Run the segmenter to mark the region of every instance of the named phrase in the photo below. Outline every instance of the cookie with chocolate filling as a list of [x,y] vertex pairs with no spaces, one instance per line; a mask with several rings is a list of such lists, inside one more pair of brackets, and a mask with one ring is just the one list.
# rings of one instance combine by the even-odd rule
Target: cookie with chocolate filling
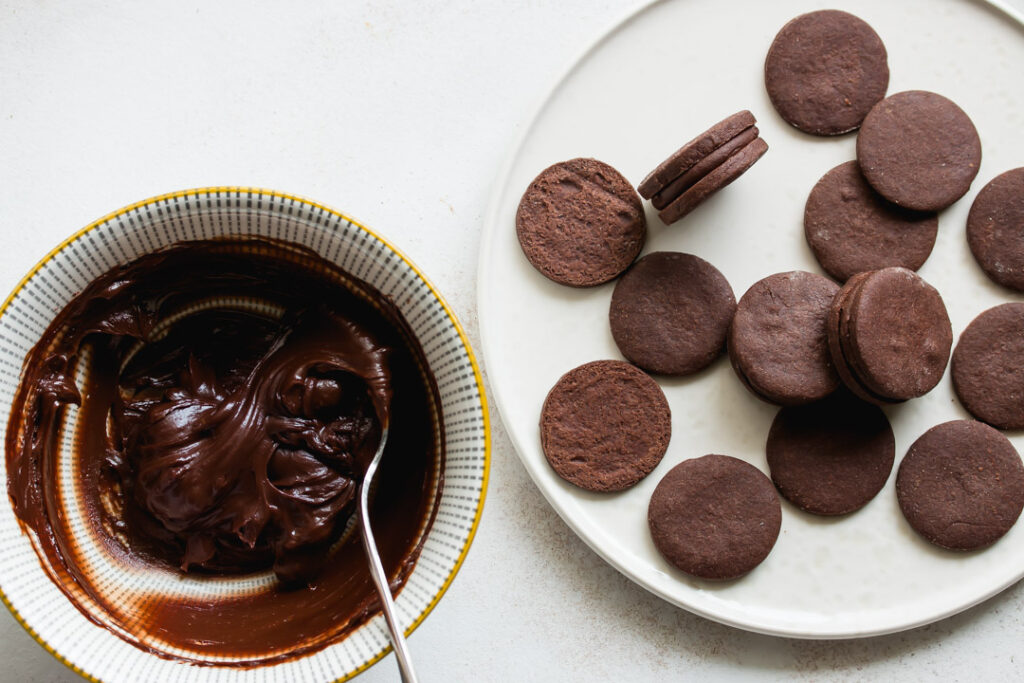
[[753,165],[767,150],[767,144],[761,139],[752,114],[745,110],[726,118],[681,147],[649,174],[638,186],[638,191],[642,197],[650,199],[654,207],[659,210],[659,217],[667,224],[677,221],[716,192],[733,182]]
[[952,343],[952,330],[944,304],[938,292],[915,273],[905,268],[892,267],[856,275],[837,293],[830,308],[827,329],[830,351],[841,379],[860,398],[879,405],[907,400],[927,393],[939,382],[947,364]]

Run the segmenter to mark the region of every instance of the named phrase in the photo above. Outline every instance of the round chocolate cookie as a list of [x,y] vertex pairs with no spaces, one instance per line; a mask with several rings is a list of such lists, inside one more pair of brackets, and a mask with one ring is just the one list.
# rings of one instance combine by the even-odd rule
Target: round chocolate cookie
[[886,415],[877,407],[863,402],[844,392],[840,392],[825,400],[805,406],[783,408],[775,417],[767,438],[766,453],[772,480],[785,498],[802,510],[821,515],[841,515],[857,510],[867,504],[883,487],[892,469],[895,452],[894,436]]
[[642,197],[649,199],[678,177],[724,144],[755,124],[755,118],[750,111],[743,110],[728,117],[697,136],[682,146],[643,179],[637,190]]
[[1024,429],[1024,303],[1006,303],[984,311],[971,322],[961,335],[952,358],[952,378],[955,391],[966,409],[976,418],[1001,429]]
[[912,212],[888,202],[870,187],[862,175],[856,161],[849,161],[832,169],[821,178],[812,190],[805,206],[804,221],[805,237],[815,257],[827,273],[838,280],[845,281],[855,273],[899,265],[912,270],[920,268],[931,253],[937,234],[938,218],[935,213]]
[[648,507],[648,523],[654,544],[667,561],[686,573],[702,578],[722,580],[737,578],[749,572],[767,557],[775,543],[781,526],[781,508],[777,494],[769,479],[757,468],[739,459],[722,455],[706,455],[680,463],[670,470],[656,487]]
[[587,490],[602,492],[620,491],[633,485],[652,471],[662,459],[671,437],[671,414],[666,398],[657,383],[642,371],[623,361],[605,360],[587,363],[564,374],[548,394],[541,412],[540,425],[541,445],[546,458],[557,474],[567,481]]
[[833,300],[827,327],[830,351],[841,378],[855,394],[873,403],[897,402],[924,395],[938,383],[944,373],[952,343],[952,330],[942,298],[937,291],[912,271],[904,268],[892,267],[857,275],[850,279]]
[[641,201],[628,181],[613,168],[597,160],[580,158],[555,164],[537,176],[523,195],[516,216],[517,235],[524,254],[534,267],[551,280],[569,286],[584,287],[602,284],[621,274],[639,254],[646,238],[646,220]]
[[762,138],[756,138],[691,186],[659,212],[659,217],[668,225],[680,219],[717,192],[733,182],[747,171],[768,149],[767,143]]
[[977,262],[992,280],[1008,288],[1024,292],[1024,166],[1006,172],[996,177],[981,190],[975,200],[968,215],[967,226],[968,243]]
[[1024,505],[1024,463],[1010,441],[998,431],[982,423],[971,420],[956,420],[937,425],[926,432],[912,444],[901,464],[896,478],[896,490],[900,507],[909,524],[928,541],[951,550],[971,550],[991,545],[1006,533],[1016,522]]
[[840,384],[827,345],[826,320],[833,297],[840,287],[824,276],[801,271],[794,271],[770,276],[754,284],[740,299],[728,335],[728,354],[737,375],[754,394],[767,401],[784,405],[796,405],[817,401],[831,394]]
[[773,105],[784,120],[802,131],[817,135],[836,135],[855,130],[873,106],[886,95],[889,78],[886,50],[880,38],[868,24],[856,16],[837,10],[822,10],[801,15],[787,23],[776,36],[769,50],[765,63],[765,85]]
[[616,284],[612,297],[609,316],[612,334],[619,349],[628,360],[651,372],[672,375],[688,375],[703,369],[721,353],[736,306],[732,289],[722,274],[708,262],[693,255],[674,252],[654,252],[638,260]]
[[952,204],[967,192],[980,167],[982,146],[977,132],[968,115],[954,103],[941,95],[925,91],[906,91],[890,96],[875,105],[864,120],[856,143],[857,157],[862,173],[873,188],[890,201],[909,209],[921,211],[938,211]]

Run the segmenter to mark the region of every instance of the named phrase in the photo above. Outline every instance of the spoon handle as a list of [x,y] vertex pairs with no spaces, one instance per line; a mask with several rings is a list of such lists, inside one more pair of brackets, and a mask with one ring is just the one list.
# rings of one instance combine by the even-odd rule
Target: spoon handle
[[405,638],[397,622],[394,603],[391,593],[389,582],[381,561],[371,527],[369,515],[369,493],[387,442],[388,428],[384,426],[379,446],[367,470],[360,488],[359,505],[359,516],[362,532],[362,539],[370,567],[370,572],[379,594],[382,608],[398,663],[403,683],[417,683],[417,678],[413,669]]

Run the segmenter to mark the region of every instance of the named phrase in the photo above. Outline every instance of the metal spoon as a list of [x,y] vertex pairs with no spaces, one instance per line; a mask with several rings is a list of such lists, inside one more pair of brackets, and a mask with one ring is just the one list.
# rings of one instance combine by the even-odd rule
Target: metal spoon
[[372,577],[379,593],[382,608],[398,663],[403,683],[418,683],[412,666],[405,638],[397,622],[394,603],[388,580],[381,561],[370,524],[369,513],[369,493],[386,445],[388,434],[388,425],[384,424],[379,445],[360,486],[359,499],[359,515],[361,526],[363,543],[369,563]]

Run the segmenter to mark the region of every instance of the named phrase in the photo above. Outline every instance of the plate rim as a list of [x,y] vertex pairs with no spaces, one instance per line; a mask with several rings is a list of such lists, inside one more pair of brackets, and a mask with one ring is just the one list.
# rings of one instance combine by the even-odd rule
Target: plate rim
[[[451,307],[437,288],[419,267],[402,251],[389,240],[350,215],[319,202],[297,194],[253,186],[218,185],[193,188],[160,194],[126,205],[95,220],[74,232],[46,253],[16,284],[0,306],[0,319],[4,315],[12,302],[30,280],[47,264],[66,248],[91,231],[137,209],[162,202],[190,197],[195,198],[226,193],[261,195],[293,201],[322,211],[348,222],[383,244],[414,272],[434,296],[456,331],[470,363],[480,400],[483,436],[483,467],[479,498],[469,532],[454,565],[438,590],[422,611],[405,630],[405,637],[410,636],[425,620],[447,592],[462,567],[474,540],[481,520],[488,488],[492,455],[492,443],[490,410],[480,366],[466,333]],[[0,599],[16,621],[36,643],[62,664],[86,680],[96,683],[106,683],[101,679],[86,672],[41,637],[16,609],[0,584]],[[336,679],[331,683],[344,683],[366,671],[392,651],[393,647],[388,644],[350,672]]]
[[[650,593],[673,605],[720,624],[763,635],[811,640],[850,640],[897,633],[931,624],[967,610],[991,598],[1024,579],[1024,570],[1015,578],[1001,583],[973,601],[908,622],[883,625],[878,628],[809,631],[798,628],[772,626],[754,619],[745,621],[720,615],[696,605],[685,604],[644,581],[612,554],[600,548],[582,532],[581,528],[560,502],[553,489],[549,490],[542,486],[536,468],[524,457],[522,441],[508,426],[502,413],[504,391],[495,375],[489,375],[496,411],[517,456],[536,487],[565,524],[595,553],[624,576]],[[477,266],[477,305],[481,353],[485,369],[495,367],[485,321],[490,315],[485,300],[491,287],[485,273],[487,264],[494,250],[495,235],[501,223],[500,206],[512,169],[544,110],[580,65],[625,26],[654,7],[674,0],[646,0],[613,20],[558,71],[550,86],[540,91],[527,111],[526,123],[510,145],[492,183],[490,196],[485,213]],[[1019,9],[1005,0],[964,0],[983,9],[995,10],[1024,30],[1024,8]]]

